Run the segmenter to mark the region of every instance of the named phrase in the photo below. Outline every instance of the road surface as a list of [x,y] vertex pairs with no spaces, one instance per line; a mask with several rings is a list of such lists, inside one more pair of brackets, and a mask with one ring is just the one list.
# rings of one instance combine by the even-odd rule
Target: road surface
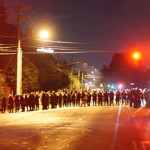
[[3,150],[68,150],[131,150],[150,150],[150,109],[145,107],[137,108],[132,108],[127,105],[121,105],[117,106],[104,106],[67,108],[63,108],[51,110],[42,111],[24,112],[9,114],[10,113],[0,114],[0,149]]

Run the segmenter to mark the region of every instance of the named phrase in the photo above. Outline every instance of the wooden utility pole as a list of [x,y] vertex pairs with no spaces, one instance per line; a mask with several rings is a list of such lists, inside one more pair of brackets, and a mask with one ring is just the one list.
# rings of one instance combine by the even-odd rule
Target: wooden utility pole
[[30,6],[16,6],[8,9],[15,11],[16,11],[17,15],[16,17],[9,17],[7,18],[17,19],[18,31],[18,42],[17,57],[17,81],[16,94],[18,95],[22,94],[22,56],[21,41],[20,31],[21,29],[21,23],[22,19],[26,19],[31,17],[27,16],[21,16],[21,12],[25,10],[26,9],[30,8]]
[[74,59],[73,61],[74,55],[72,55],[71,58],[71,89],[72,91],[72,87],[73,81],[72,83],[73,71],[73,63]]
[[79,66],[78,71],[78,80],[80,83],[80,73],[81,61],[80,61],[79,65],[78,68]]
[[81,63],[82,65],[82,71],[81,84],[81,89],[83,89],[83,87],[84,85],[83,86],[84,82],[83,79],[84,81],[84,72],[83,68],[84,64],[84,60],[83,59]]

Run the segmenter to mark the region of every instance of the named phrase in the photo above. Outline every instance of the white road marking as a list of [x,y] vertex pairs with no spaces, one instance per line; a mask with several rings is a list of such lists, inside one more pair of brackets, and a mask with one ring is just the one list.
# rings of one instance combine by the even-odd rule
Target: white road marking
[[134,114],[138,113],[140,111],[144,108],[144,105],[138,109]]
[[114,134],[113,139],[112,150],[115,150],[115,146],[117,134],[119,125],[119,119],[121,112],[121,104],[120,104],[118,112],[117,121],[116,122]]
[[150,112],[150,110],[148,110],[148,112],[143,116],[147,116]]

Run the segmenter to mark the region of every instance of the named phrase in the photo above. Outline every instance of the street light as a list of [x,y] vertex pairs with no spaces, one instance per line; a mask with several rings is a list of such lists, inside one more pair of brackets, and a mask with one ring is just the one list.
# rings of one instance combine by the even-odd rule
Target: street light
[[40,37],[44,39],[48,38],[48,32],[44,30],[40,32]]

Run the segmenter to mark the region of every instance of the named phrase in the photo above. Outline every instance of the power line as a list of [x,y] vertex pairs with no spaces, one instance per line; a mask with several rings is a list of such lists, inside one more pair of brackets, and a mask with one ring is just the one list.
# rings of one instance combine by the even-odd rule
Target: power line
[[[54,52],[49,54],[62,53],[67,53],[65,54],[69,53],[67,54],[71,53],[73,54],[84,53],[111,53],[113,51],[80,51],[76,52]],[[49,53],[39,52],[24,52],[24,54],[47,54]]]

